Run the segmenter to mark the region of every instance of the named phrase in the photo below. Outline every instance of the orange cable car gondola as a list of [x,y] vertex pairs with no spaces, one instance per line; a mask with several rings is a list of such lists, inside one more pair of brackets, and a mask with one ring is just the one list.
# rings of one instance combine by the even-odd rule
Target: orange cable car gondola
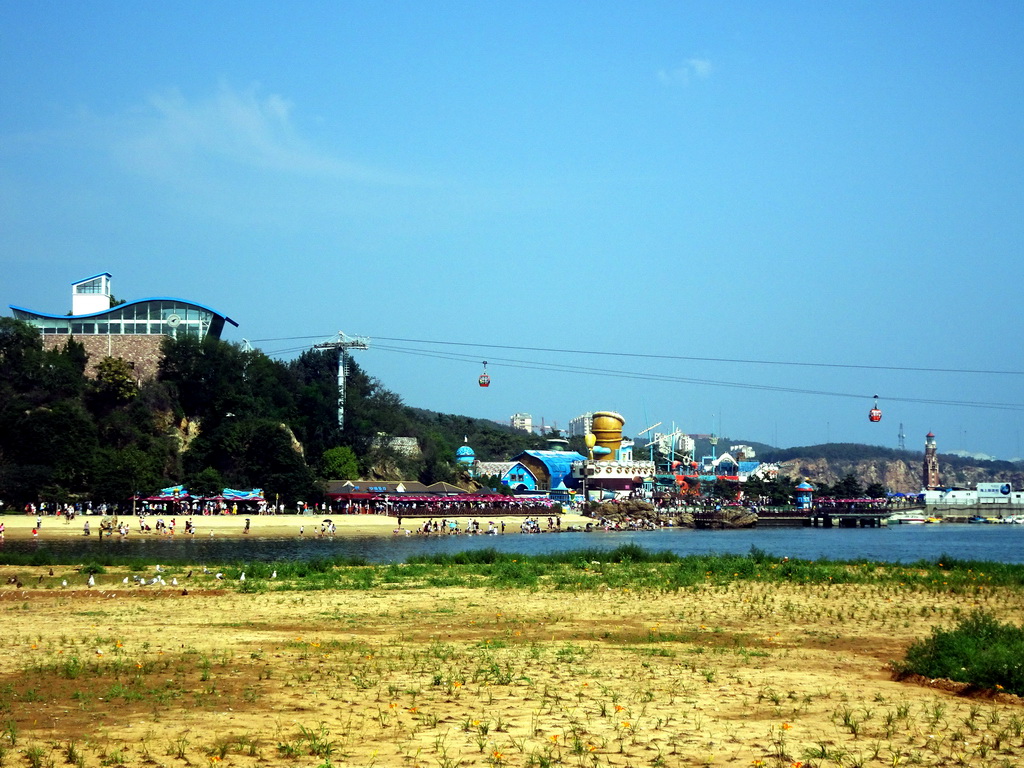
[[483,371],[479,377],[478,382],[480,387],[489,387],[490,383],[490,378],[486,371],[487,361],[483,361],[483,365],[484,367]]
[[882,411],[878,407],[878,396],[877,393],[874,397],[874,406],[869,412],[869,422],[876,423],[880,421],[882,417]]

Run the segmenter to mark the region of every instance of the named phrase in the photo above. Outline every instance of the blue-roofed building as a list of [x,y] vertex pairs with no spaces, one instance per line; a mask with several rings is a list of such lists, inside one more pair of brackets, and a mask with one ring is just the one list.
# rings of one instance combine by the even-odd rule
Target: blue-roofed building
[[537,481],[537,490],[544,491],[550,491],[560,486],[574,488],[578,485],[578,481],[572,477],[572,462],[577,461],[585,461],[586,457],[573,451],[527,450],[512,459],[527,468]]
[[111,277],[110,273],[102,273],[72,283],[72,311],[70,315],[45,313],[10,305],[14,317],[38,328],[46,348],[63,347],[70,337],[83,344],[89,357],[87,373],[104,357],[120,357],[133,364],[138,378],[143,379],[155,376],[160,357],[160,342],[165,337],[191,336],[200,339],[208,337],[220,338],[226,323],[236,327],[238,323],[210,307],[184,299],[171,297],[151,297],[112,306]]
[[456,462],[459,466],[471,471],[476,460],[475,452],[471,446],[469,446],[468,441],[461,445],[456,452]]
[[737,461],[738,467],[737,474],[739,477],[741,482],[745,482],[758,468],[762,464],[758,461]]
[[805,481],[796,486],[794,494],[795,498],[795,507],[798,509],[810,509],[813,505],[813,495],[815,488]]
[[516,493],[533,492],[538,489],[538,481],[532,472],[522,463],[518,461],[508,462],[478,462],[473,466],[476,477],[491,476],[497,477],[501,483],[507,486]]

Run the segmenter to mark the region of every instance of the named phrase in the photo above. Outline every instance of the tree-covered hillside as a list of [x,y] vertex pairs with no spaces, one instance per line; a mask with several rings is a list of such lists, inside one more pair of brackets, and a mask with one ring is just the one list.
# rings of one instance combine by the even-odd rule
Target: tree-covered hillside
[[[109,357],[100,362],[96,378],[85,377],[85,349],[72,339],[64,349],[45,351],[37,329],[11,318],[0,318],[0,500],[13,505],[30,501],[87,499],[117,502],[181,482],[197,493],[213,493],[225,487],[264,489],[268,497],[287,501],[320,498],[325,480],[376,477],[457,481],[454,453],[466,436],[481,460],[505,460],[526,448],[542,448],[542,439],[483,420],[435,413],[407,407],[397,395],[350,360],[343,431],[337,426],[337,367],[334,352],[312,350],[287,363],[216,339],[166,338],[158,378],[138,384],[127,362]],[[415,437],[420,453],[409,455],[396,450],[390,437]]]

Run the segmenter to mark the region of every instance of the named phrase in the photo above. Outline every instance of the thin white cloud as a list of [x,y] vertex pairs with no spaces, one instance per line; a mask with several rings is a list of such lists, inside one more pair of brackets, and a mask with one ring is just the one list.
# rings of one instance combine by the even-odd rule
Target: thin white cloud
[[240,91],[222,83],[215,94],[204,99],[190,100],[176,90],[151,96],[144,105],[117,119],[118,129],[115,133],[113,151],[131,171],[143,174],[178,178],[200,172],[212,165],[232,166],[241,171],[256,170],[306,177],[385,184],[409,184],[412,180],[352,162],[316,148],[303,138],[293,119],[293,103],[279,94],[262,95],[257,84]]
[[688,85],[691,81],[707,79],[713,71],[713,66],[710,60],[701,58],[690,58],[681,65],[671,69],[662,69],[657,72],[657,79],[664,84],[671,86]]

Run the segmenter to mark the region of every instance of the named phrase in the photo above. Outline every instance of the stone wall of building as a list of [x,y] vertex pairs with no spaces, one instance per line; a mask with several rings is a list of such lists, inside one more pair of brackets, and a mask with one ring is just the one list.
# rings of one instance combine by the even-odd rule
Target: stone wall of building
[[160,335],[84,335],[74,336],[59,334],[42,334],[44,349],[62,348],[72,338],[83,344],[88,358],[85,375],[94,376],[96,367],[104,357],[121,357],[132,365],[139,382],[155,378],[162,355],[160,349],[164,336]]

